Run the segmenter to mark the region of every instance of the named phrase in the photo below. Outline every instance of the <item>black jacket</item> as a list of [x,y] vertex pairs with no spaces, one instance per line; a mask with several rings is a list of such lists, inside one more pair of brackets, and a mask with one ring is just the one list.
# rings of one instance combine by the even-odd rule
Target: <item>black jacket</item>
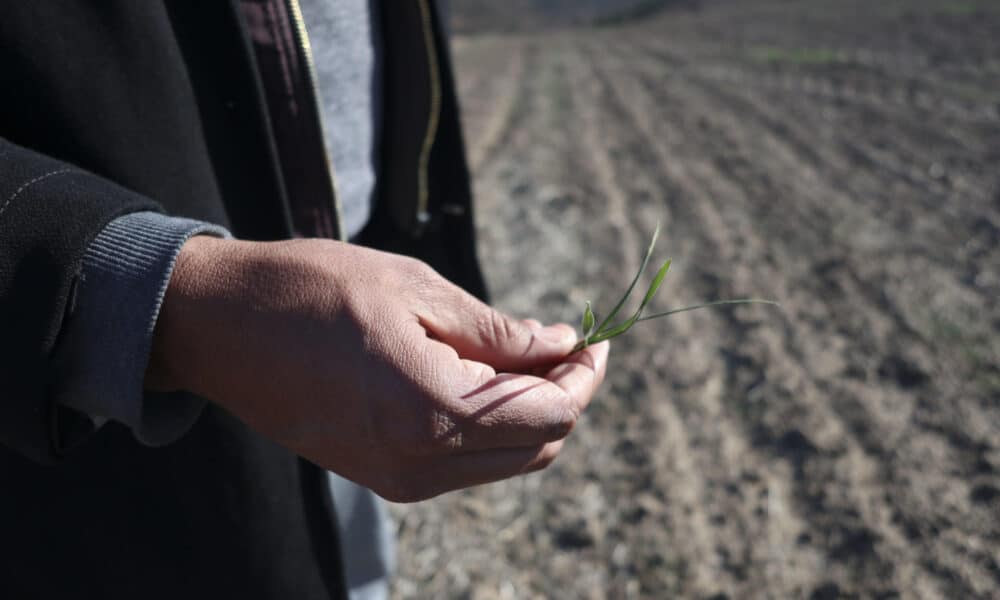
[[[84,249],[111,219],[131,211],[154,210],[223,224],[243,239],[273,240],[311,231],[301,220],[310,202],[335,207],[310,88],[309,63],[294,0],[132,1],[68,2],[7,0],[0,4],[0,333],[0,598],[316,598],[341,597],[343,586],[333,515],[323,471],[257,435],[222,410],[209,406],[190,433],[165,449],[140,446],[125,428],[112,424],[90,433],[82,418],[59,406],[62,390],[52,364],[64,323],[74,318],[73,291]],[[440,7],[427,0],[394,0],[382,9],[385,55],[383,160],[375,214],[363,237],[366,244],[423,258],[445,275],[481,297],[485,292],[475,257],[469,185]],[[255,34],[251,16],[265,9],[288,15],[293,32],[290,60],[302,70],[293,92],[300,107],[292,122],[275,99],[273,53]]]

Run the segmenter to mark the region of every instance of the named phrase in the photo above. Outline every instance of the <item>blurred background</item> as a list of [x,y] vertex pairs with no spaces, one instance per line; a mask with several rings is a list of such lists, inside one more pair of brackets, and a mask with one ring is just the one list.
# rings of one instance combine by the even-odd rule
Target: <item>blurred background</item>
[[664,0],[450,0],[468,153],[475,173],[482,260],[498,306],[516,315],[577,323],[586,300],[606,311],[627,285],[658,220],[665,228],[656,257],[675,261],[655,304],[662,309],[721,298],[753,296],[780,300],[784,310],[755,306],[684,314],[644,325],[613,342],[608,381],[553,467],[541,474],[445,496],[419,505],[392,507],[400,539],[399,598],[992,598],[1000,594],[1000,12],[997,0]]

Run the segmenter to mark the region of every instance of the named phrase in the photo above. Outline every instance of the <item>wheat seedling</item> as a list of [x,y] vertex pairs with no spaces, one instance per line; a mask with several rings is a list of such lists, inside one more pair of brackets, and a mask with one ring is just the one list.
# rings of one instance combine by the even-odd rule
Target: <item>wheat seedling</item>
[[671,315],[703,308],[745,304],[764,304],[781,306],[776,302],[770,300],[750,299],[720,300],[643,316],[644,311],[659,289],[671,265],[671,260],[666,260],[657,272],[638,308],[630,318],[617,325],[611,324],[628,300],[649,262],[660,232],[660,227],[658,223],[639,269],[625,293],[607,316],[598,324],[590,302],[587,302],[581,322],[583,338],[574,348],[575,352],[597,343],[614,338],[629,331],[636,323],[661,318]]

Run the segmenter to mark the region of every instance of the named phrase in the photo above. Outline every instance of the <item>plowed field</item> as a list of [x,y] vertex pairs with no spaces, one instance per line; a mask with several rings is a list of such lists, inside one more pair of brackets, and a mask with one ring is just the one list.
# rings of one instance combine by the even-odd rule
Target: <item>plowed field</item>
[[514,598],[988,598],[1000,596],[1000,5],[993,2],[816,0],[796,2],[704,2],[700,12],[672,12],[632,26],[526,35],[462,37],[454,42],[469,148],[476,179],[482,257],[497,305],[516,315],[577,322],[586,299],[606,309],[629,282],[657,220],[664,226],[658,256],[675,260],[656,305],[663,309],[718,298],[755,296],[780,300],[783,310],[755,307],[688,313],[642,326],[613,343],[608,380],[554,466],[544,473],[393,509],[401,538],[397,597]]

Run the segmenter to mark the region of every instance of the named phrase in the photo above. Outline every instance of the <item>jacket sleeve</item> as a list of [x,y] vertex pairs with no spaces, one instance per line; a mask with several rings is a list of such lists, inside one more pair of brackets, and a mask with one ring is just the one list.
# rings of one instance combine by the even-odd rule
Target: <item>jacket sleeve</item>
[[[144,394],[144,378],[150,355],[156,321],[179,251],[189,238],[196,235],[231,237],[226,229],[209,223],[150,212],[137,212],[118,217],[106,226],[85,252],[74,298],[74,313],[63,325],[53,356],[53,396],[58,405],[70,408],[88,417],[95,426],[108,419],[126,425],[140,442],[153,447],[177,441],[197,420],[205,401],[190,394]],[[76,428],[69,432],[65,426],[58,429],[58,438],[68,450],[75,444]],[[80,439],[85,439],[92,429],[81,420]],[[75,415],[61,413],[61,423]]]
[[53,376],[52,357],[64,321],[74,310],[74,291],[80,275],[83,255],[90,244],[109,222],[124,214],[141,211],[160,211],[155,202],[71,165],[48,158],[0,138],[0,443],[31,459],[42,462],[53,462],[58,459],[60,445],[58,415],[52,400],[52,389],[59,384]]

